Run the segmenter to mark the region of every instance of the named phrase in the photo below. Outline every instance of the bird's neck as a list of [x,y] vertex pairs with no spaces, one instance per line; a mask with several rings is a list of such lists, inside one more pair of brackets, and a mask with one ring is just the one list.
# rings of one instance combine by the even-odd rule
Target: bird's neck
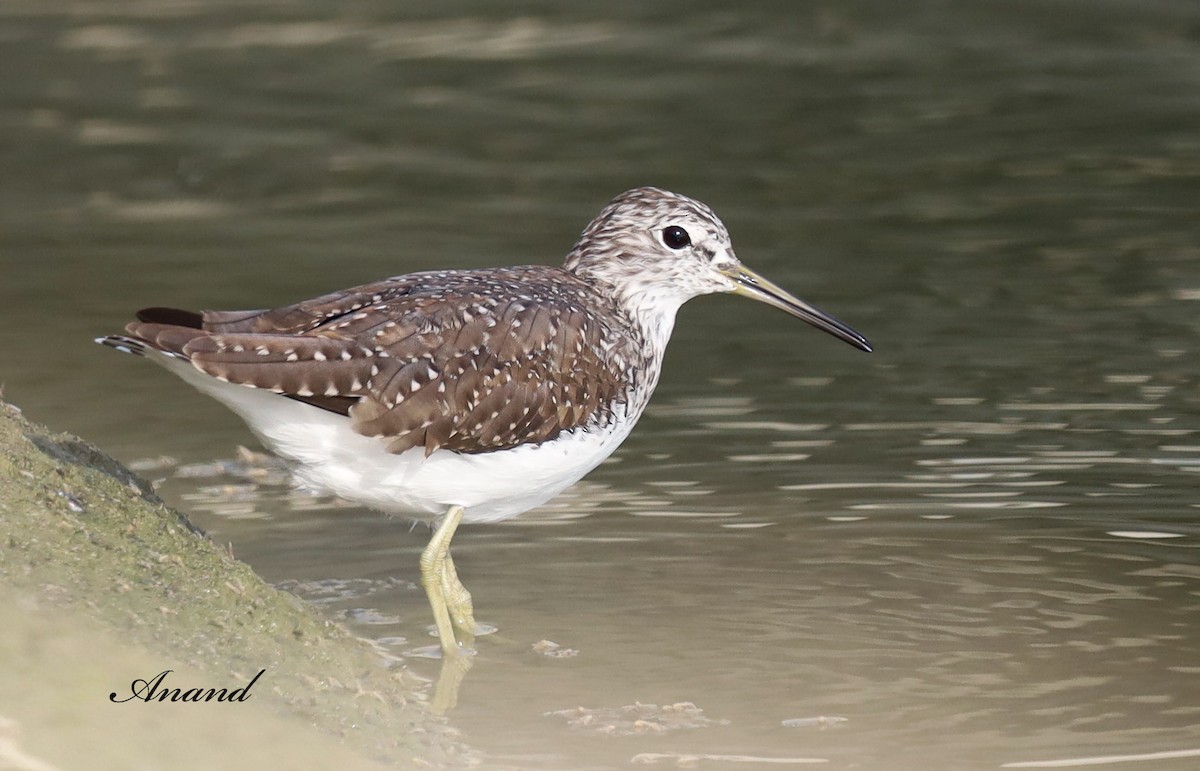
[[635,325],[643,336],[661,353],[670,336],[678,310],[692,295],[677,282],[668,279],[656,280],[637,268],[635,261],[618,259],[598,259],[594,256],[576,251],[568,257],[563,269],[590,285],[607,303],[611,304]]
[[657,285],[620,276],[614,278],[599,274],[585,272],[581,275],[576,271],[577,276],[584,279],[607,305],[615,308],[627,321],[641,339],[639,343],[647,345],[647,349],[657,352],[659,362],[671,335],[678,310],[689,297],[681,294],[669,285]]
[[672,333],[677,313],[686,298],[680,299],[673,293],[644,289],[629,289],[616,295],[617,304],[636,325],[655,351],[659,364]]
[[677,311],[689,297],[683,296],[669,285],[658,285],[621,270],[610,261],[594,261],[568,258],[564,270],[588,286],[599,307],[605,309],[605,316],[623,320],[624,332],[617,332],[623,339],[617,344],[625,348],[624,356],[627,361],[636,362],[630,369],[631,382],[626,405],[626,415],[636,421],[644,409],[659,379],[665,350],[673,330]]

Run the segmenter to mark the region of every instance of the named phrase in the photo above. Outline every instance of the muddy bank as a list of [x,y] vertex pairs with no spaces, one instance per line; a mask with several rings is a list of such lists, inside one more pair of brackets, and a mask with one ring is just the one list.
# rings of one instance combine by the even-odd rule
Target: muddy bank
[[[428,711],[425,684],[405,671],[389,671],[369,646],[294,597],[269,586],[160,501],[146,483],[116,461],[73,436],[53,433],[22,418],[16,408],[0,401],[0,698],[0,768],[81,768],[308,767],[312,768],[455,767],[472,762],[450,729]],[[114,704],[108,696],[130,697],[133,680],[148,679],[169,668],[166,687],[232,688],[244,686],[262,669],[245,702],[161,703],[135,700]]]

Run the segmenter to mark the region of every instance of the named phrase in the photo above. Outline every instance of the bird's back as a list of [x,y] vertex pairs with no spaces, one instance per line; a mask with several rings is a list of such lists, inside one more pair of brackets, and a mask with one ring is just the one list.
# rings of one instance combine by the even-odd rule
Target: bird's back
[[610,423],[629,403],[629,391],[655,362],[645,361],[637,328],[596,289],[563,269],[532,266],[488,270],[415,273],[352,288],[273,310],[192,312],[161,308],[144,309],[126,329],[132,340],[191,362],[196,369],[220,381],[270,391],[348,417],[356,433],[386,438],[388,452],[397,453],[420,446],[427,455],[441,449],[464,453],[482,453],[550,441],[566,430]]

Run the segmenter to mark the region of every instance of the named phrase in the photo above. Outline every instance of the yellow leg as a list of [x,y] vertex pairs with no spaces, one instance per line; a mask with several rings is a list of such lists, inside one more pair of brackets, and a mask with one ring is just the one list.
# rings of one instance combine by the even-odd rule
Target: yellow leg
[[448,608],[451,622],[454,626],[464,637],[462,641],[465,645],[470,645],[477,631],[473,613],[473,604],[471,595],[459,579],[451,554],[447,551],[443,564],[442,583],[443,595]]
[[440,523],[420,559],[421,580],[430,603],[444,656],[457,655],[460,651],[454,633],[446,593],[446,570],[445,566],[449,559],[449,551],[450,543],[465,511],[461,506],[451,506]]

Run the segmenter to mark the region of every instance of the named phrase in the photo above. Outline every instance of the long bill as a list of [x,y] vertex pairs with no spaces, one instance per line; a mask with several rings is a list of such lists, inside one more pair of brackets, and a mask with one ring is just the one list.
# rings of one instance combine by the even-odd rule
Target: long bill
[[868,352],[873,350],[867,339],[852,328],[831,315],[795,297],[784,290],[746,267],[740,265],[725,274],[735,282],[733,293],[742,296],[748,297],[784,311],[836,337],[861,350]]

